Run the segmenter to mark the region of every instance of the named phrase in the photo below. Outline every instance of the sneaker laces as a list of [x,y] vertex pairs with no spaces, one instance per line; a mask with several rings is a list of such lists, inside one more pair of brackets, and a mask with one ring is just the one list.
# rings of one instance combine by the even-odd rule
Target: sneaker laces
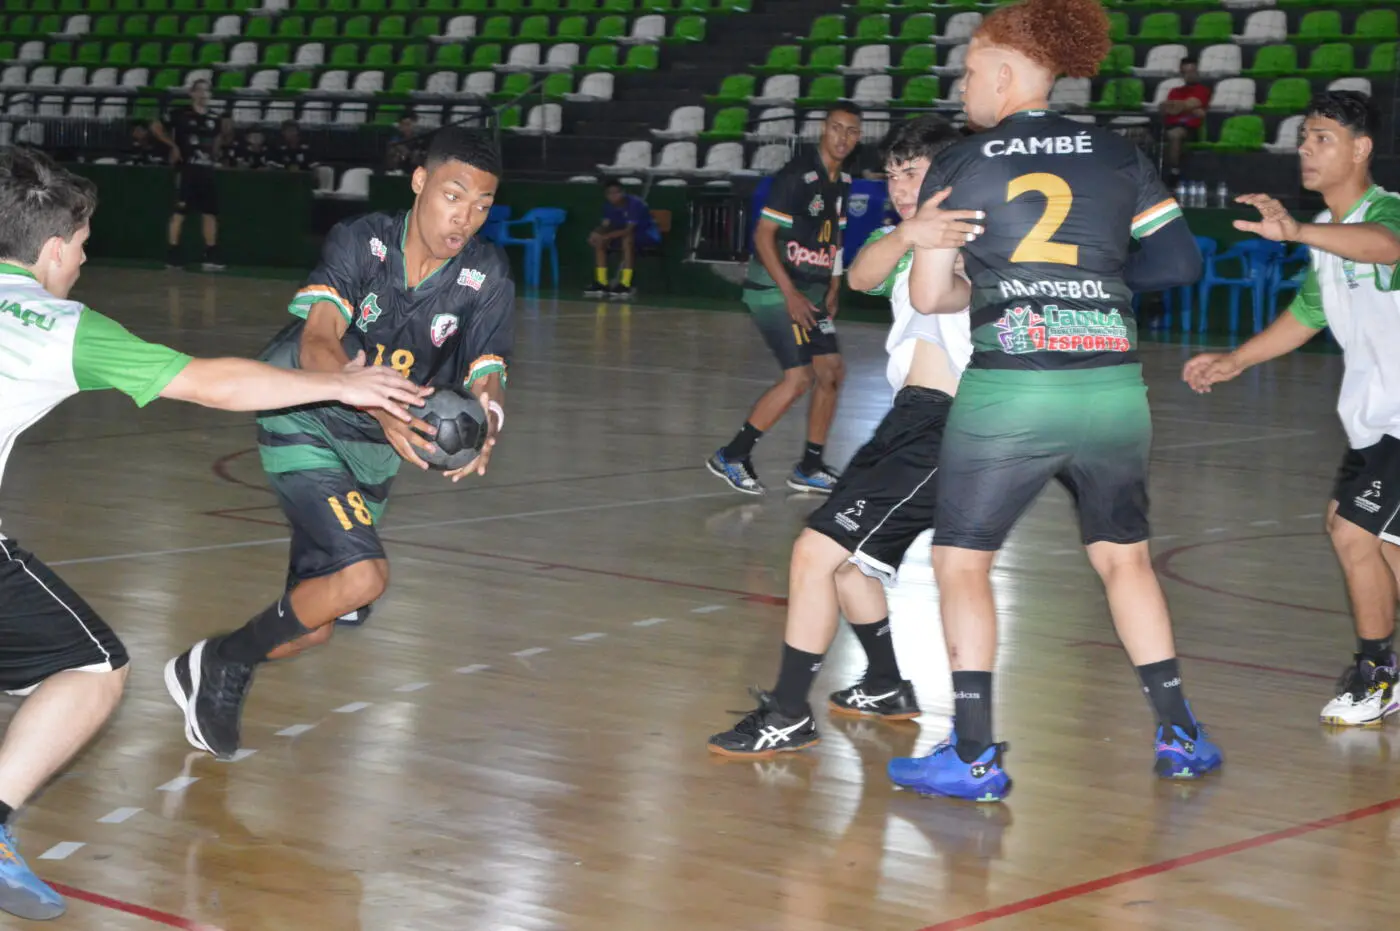
[[237,663],[226,663],[221,670],[216,695],[218,704],[223,707],[237,709],[243,702],[253,674],[253,666]]

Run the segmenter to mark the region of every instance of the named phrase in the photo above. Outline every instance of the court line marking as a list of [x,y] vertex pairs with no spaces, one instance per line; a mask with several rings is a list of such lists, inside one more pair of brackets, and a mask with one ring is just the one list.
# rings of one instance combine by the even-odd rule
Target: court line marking
[[56,844],[38,856],[38,860],[62,860],[67,858],[87,844],[83,842],[64,841]]
[[1289,532],[1244,537],[1220,538],[1174,547],[1154,556],[1153,565],[1160,576],[1190,587],[1218,595],[1274,606],[1328,615],[1350,617],[1350,612],[1341,610],[1278,600],[1229,590],[1197,581],[1184,575],[1173,568],[1172,564],[1176,557],[1189,551],[1205,547],[1223,545],[1236,545],[1247,542],[1274,539],[1304,537],[1316,537],[1320,535],[1317,531]]
[[370,707],[372,703],[360,701],[345,704],[332,710],[333,713],[346,714],[353,714]]
[[452,671],[457,674],[472,674],[490,669],[492,666],[485,664],[474,664],[457,668]]
[[123,823],[143,811],[143,809],[138,807],[121,807],[114,810],[101,818],[97,819],[98,823],[118,824]]
[[667,622],[666,618],[658,618],[650,618],[633,622],[633,627],[648,627],[657,625]]
[[1312,430],[1292,430],[1254,436],[1195,441],[1154,446],[1152,452],[1239,444],[1244,443],[1265,441],[1314,435],[1316,431]]
[[230,759],[222,762],[231,763],[237,763],[255,754],[258,750],[244,748],[236,751]]
[[409,683],[395,688],[394,691],[400,693],[408,693],[418,691],[426,688],[430,686],[431,682],[424,681],[420,682]]
[[180,792],[199,781],[199,777],[181,776],[173,779],[157,787],[155,791],[168,792]]
[[538,655],[549,652],[549,648],[545,647],[532,647],[510,653],[512,656],[518,658],[525,658]]
[[958,931],[1087,895],[1141,879],[1287,840],[1388,812],[1400,807],[1400,797],[1387,800],[1335,815],[1139,867],[1119,872],[957,918],[926,926],[918,931]]
[[284,728],[275,732],[275,736],[294,737],[299,736],[313,729],[317,725],[311,724],[295,724]]
[[66,898],[78,900],[103,908],[124,913],[184,931],[224,931],[218,926],[199,922],[170,913],[128,902],[61,883],[48,881],[49,885]]
[[600,632],[591,632],[574,636],[570,638],[573,642],[587,642],[605,638],[608,634]]
[[725,610],[725,606],[712,604],[713,605],[705,605],[691,609],[691,613],[698,614],[709,614]]

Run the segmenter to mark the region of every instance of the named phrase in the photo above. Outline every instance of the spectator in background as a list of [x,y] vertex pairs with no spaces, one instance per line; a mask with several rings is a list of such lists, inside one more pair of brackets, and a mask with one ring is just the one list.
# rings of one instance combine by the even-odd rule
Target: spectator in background
[[217,218],[219,211],[215,167],[220,162],[222,128],[219,118],[209,110],[210,84],[201,78],[189,87],[190,105],[173,108],[162,120],[155,120],[150,127],[151,133],[169,148],[170,163],[176,166],[176,202],[169,224],[167,267],[180,268],[179,245],[185,214],[190,209],[201,214],[205,247],[203,270],[218,271],[224,268],[217,255]]
[[309,170],[313,164],[310,158],[310,146],[301,140],[298,122],[288,119],[281,124],[281,140],[274,157],[277,164],[284,169],[296,171]]
[[233,160],[234,167],[254,170],[278,167],[271,150],[266,146],[264,137],[261,131],[254,129],[246,133],[243,140],[235,146]]
[[163,165],[168,163],[169,159],[168,149],[153,137],[147,124],[139,122],[132,125],[130,144],[121,157],[121,163],[131,165]]
[[[636,254],[640,249],[659,244],[660,234],[647,203],[639,197],[624,192],[621,182],[615,179],[606,179],[604,186],[605,202],[601,224],[587,238],[595,253],[595,284],[584,293],[586,297],[627,299],[633,296],[633,275]],[[609,266],[609,254],[619,251],[621,255],[618,285],[610,285]]]
[[401,173],[412,170],[415,166],[415,150],[416,121],[414,117],[406,114],[398,120],[394,134],[390,138],[386,161],[386,171]]
[[1188,139],[1199,135],[1211,97],[1211,89],[1200,81],[1196,59],[1184,58],[1180,64],[1180,75],[1184,83],[1170,90],[1161,107],[1164,129],[1163,177],[1168,187],[1173,187],[1179,181],[1183,147]]

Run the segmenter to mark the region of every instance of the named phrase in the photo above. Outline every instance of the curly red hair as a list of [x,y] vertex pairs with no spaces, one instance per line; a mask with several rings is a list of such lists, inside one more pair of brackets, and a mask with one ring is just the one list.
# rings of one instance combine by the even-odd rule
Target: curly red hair
[[978,31],[978,37],[993,46],[1015,50],[1059,76],[1090,77],[1096,75],[1111,46],[1108,17],[1099,0],[1024,0],[1013,5],[1002,7],[986,17]]

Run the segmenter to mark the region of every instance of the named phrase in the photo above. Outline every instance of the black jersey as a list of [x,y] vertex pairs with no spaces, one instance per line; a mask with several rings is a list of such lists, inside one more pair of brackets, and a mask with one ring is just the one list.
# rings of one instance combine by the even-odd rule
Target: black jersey
[[[444,387],[468,386],[492,372],[504,375],[513,343],[514,287],[507,262],[498,247],[473,236],[459,253],[416,287],[408,287],[403,249],[410,214],[373,213],[340,223],[328,234],[320,263],[288,307],[299,318],[277,335],[260,358],[282,368],[298,368],[305,318],[316,303],[327,302],[337,307],[349,323],[341,344],[350,359],[363,350],[367,364],[390,366],[417,384]],[[319,419],[320,429],[302,431],[311,434],[327,431],[338,437],[384,442],[379,424],[365,412],[332,403],[299,408],[295,416]]]
[[[832,181],[817,149],[812,149],[795,157],[774,176],[760,217],[778,224],[777,247],[784,269],[796,285],[801,286],[829,283],[846,223],[845,209],[850,196],[851,176],[843,171]],[[756,254],[750,261],[745,287],[770,290],[776,284]]]
[[183,163],[190,166],[213,167],[215,163],[214,151],[220,131],[220,118],[211,112],[198,113],[193,107],[181,107],[173,110],[167,115],[165,122],[170,137],[180,151]]
[[923,184],[920,203],[947,186],[952,190],[943,206],[948,209],[981,209],[986,215],[984,234],[962,249],[972,286],[973,368],[1086,368],[1136,362],[1137,333],[1131,293],[1122,279],[1131,241],[1151,234],[1182,214],[1145,154],[1130,141],[1110,131],[1072,121],[1050,111],[1025,111],[1006,118],[994,129],[965,139],[938,155]]
[[306,170],[311,167],[310,148],[307,143],[301,142],[294,144],[289,144],[284,141],[276,146],[275,153],[272,157],[278,167],[295,170]]

